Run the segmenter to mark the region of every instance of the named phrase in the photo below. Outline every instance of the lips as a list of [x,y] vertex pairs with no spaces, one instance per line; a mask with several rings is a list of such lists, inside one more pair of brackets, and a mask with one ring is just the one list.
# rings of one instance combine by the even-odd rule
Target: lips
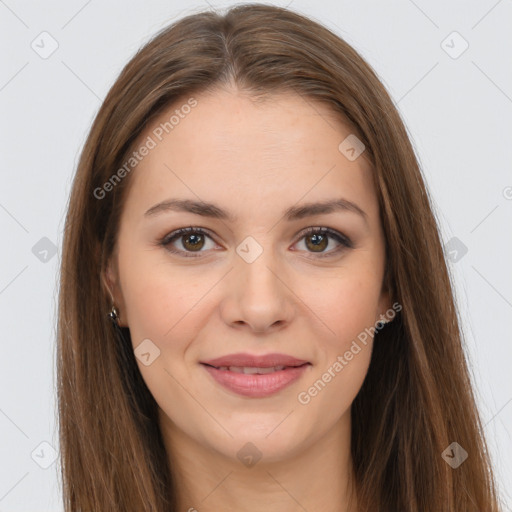
[[248,354],[233,354],[201,362],[203,366],[216,382],[234,393],[251,398],[259,398],[271,395],[283,389],[301,377],[312,363],[283,354],[268,354],[260,356],[255,356]]

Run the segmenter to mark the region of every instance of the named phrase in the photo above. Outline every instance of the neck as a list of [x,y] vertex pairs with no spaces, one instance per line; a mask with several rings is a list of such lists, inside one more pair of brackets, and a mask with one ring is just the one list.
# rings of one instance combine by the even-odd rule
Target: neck
[[[173,474],[180,512],[215,512],[219,510],[243,510],[247,512],[299,512],[319,510],[326,512],[357,512],[357,506],[353,483],[353,470],[350,452],[350,413],[341,418],[327,434],[306,447],[301,447],[285,459],[274,460],[263,457],[254,466],[246,467],[236,457],[237,449],[233,449],[235,457],[229,457],[199,443],[179,429],[160,411],[162,431]],[[235,443],[243,446],[245,442]]]

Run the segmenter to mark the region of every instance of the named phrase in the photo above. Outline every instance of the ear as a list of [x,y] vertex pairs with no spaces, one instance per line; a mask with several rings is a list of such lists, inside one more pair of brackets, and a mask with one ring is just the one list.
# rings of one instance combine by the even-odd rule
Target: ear
[[376,321],[381,320],[387,322],[391,321],[393,319],[386,316],[386,312],[392,308],[392,306],[390,280],[389,268],[387,266],[383,280],[380,297],[379,296],[378,306]]
[[104,284],[107,295],[114,304],[118,313],[118,325],[121,327],[128,327],[126,320],[126,313],[125,304],[120,286],[118,270],[115,262],[112,257],[108,263],[106,268],[102,274],[102,280]]
[[392,303],[389,292],[385,289],[383,289],[380,296],[378,304],[378,309],[377,313],[376,322],[380,320],[386,322],[392,321],[386,314],[388,310],[392,309]]

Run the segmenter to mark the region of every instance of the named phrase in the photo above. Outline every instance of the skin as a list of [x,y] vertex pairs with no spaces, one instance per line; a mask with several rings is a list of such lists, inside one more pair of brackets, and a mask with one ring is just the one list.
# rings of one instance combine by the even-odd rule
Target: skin
[[[180,510],[216,511],[231,510],[282,512],[313,510],[352,512],[358,508],[348,506],[352,463],[350,453],[350,409],[367,373],[373,341],[371,337],[349,363],[308,404],[299,403],[298,394],[309,389],[366,328],[373,325],[392,306],[384,286],[385,242],[370,166],[364,154],[351,162],[337,148],[351,131],[327,107],[290,93],[275,95],[260,105],[233,87],[195,96],[199,104],[137,165],[122,214],[118,241],[106,275],[120,314],[120,325],[129,327],[134,348],[148,338],[161,352],[147,367],[137,359],[142,376],[159,406],[160,424],[168,454],[177,475]],[[199,362],[237,352],[254,354],[283,353],[312,362],[303,376],[285,389],[265,398],[245,398],[218,385]],[[186,212],[169,211],[145,218],[144,214],[151,206],[170,198],[211,201],[236,216],[235,223]],[[290,206],[341,197],[356,203],[367,215],[367,219],[347,210],[287,222],[282,212]],[[314,235],[300,235],[307,227],[329,227],[350,238],[354,248],[345,248],[332,237],[315,252]],[[185,233],[168,246],[193,256],[181,256],[158,244],[159,239],[181,227],[203,227],[211,236],[191,240]],[[250,235],[264,250],[256,260],[248,264],[235,250]],[[250,468],[237,458],[238,451],[250,441],[263,456]],[[180,105],[174,105],[151,124],[139,140],[143,140]]]

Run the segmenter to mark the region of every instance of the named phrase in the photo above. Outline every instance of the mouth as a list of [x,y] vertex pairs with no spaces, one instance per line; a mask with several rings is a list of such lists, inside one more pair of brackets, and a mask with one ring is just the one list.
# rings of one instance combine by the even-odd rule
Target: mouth
[[[222,366],[218,367],[212,366],[210,367],[223,371],[228,371],[238,373],[242,373],[248,375],[260,375],[272,373],[283,370],[291,368],[296,368],[299,366],[289,366],[279,365],[281,366],[263,367],[254,367],[246,366],[248,367],[226,366]],[[309,364],[308,362],[304,364]]]
[[235,354],[200,363],[216,383],[238,395],[254,398],[260,398],[272,395],[284,389],[303,376],[312,364],[306,361],[279,354],[271,354],[264,356],[253,356],[245,354]]

